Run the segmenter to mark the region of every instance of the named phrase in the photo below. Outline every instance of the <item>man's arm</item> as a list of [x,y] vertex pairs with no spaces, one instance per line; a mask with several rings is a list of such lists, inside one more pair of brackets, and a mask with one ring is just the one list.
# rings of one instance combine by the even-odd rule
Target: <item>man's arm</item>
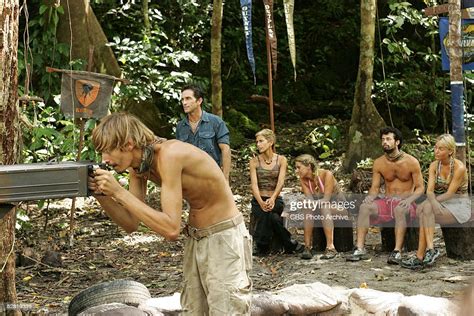
[[379,159],[378,159],[374,161],[373,170],[371,187],[368,192],[368,196],[364,199],[363,203],[372,203],[376,197],[380,190],[381,180],[382,176],[381,172],[381,168],[380,164]]
[[[95,177],[89,179],[89,187],[92,191],[100,194],[94,195],[97,200],[110,218],[127,232],[130,233],[136,231],[140,222],[140,220],[117,202],[111,197],[103,194],[107,194],[110,190],[117,191],[125,189],[117,183],[111,172],[101,169],[95,170]],[[140,200],[143,202],[146,194],[146,181],[142,178],[138,178],[131,175],[129,184],[130,192]],[[104,182],[110,183],[107,186],[103,185],[99,187],[98,181],[101,180],[103,184]]]
[[[180,229],[182,207],[181,176],[182,161],[178,161],[175,156],[172,164],[168,164],[160,174],[162,178],[162,183],[161,198],[163,211],[161,212],[150,207],[131,192],[121,187],[112,175],[106,171],[99,171],[100,174],[95,177],[100,189],[107,197],[103,198],[99,197],[101,203],[106,211],[116,223],[123,227],[128,233],[136,230],[140,221],[154,231],[170,240],[174,240],[178,237]],[[137,188],[130,183],[132,191]],[[137,221],[131,221],[134,217]]]
[[219,143],[219,147],[221,151],[221,168],[225,177],[226,181],[229,183],[229,177],[231,165],[231,152],[229,144]]
[[217,142],[221,152],[221,168],[228,183],[229,181],[229,176],[231,165],[231,157],[230,146],[229,131],[224,121],[218,116],[213,116],[216,118],[213,122],[213,127],[215,132],[216,142]]

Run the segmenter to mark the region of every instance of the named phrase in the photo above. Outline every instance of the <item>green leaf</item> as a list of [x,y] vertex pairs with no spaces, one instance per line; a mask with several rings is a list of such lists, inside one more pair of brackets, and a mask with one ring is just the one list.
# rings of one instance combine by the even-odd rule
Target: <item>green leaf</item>
[[321,159],[325,159],[331,156],[331,152],[325,152],[319,155],[320,160]]
[[42,4],[39,9],[39,14],[43,14],[49,7],[46,5]]

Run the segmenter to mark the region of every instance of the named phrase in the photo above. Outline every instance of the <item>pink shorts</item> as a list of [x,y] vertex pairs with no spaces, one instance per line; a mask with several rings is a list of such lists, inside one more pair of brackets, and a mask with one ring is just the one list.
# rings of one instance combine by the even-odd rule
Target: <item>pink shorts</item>
[[[383,198],[375,200],[374,202],[378,207],[378,216],[374,218],[371,218],[370,223],[373,225],[386,223],[391,221],[395,219],[395,215],[394,210],[398,205],[402,199],[398,198],[390,198],[386,197],[388,198]],[[410,221],[416,218],[416,203],[411,203],[409,210],[409,215]]]

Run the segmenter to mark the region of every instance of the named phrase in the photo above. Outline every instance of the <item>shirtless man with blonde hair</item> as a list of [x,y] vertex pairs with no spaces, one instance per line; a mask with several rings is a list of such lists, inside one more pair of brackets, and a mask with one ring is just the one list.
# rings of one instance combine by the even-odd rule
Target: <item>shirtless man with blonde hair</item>
[[[251,238],[244,224],[242,215],[237,208],[231,191],[221,170],[209,155],[192,145],[175,140],[166,141],[158,138],[141,122],[134,116],[124,113],[114,113],[104,118],[93,132],[92,139],[96,149],[102,154],[102,160],[119,173],[129,171],[129,190],[122,187],[116,180],[111,172],[102,169],[96,170],[94,177],[89,179],[89,187],[96,193],[95,197],[109,216],[129,233],[136,231],[141,222],[157,233],[172,241],[177,240],[181,229],[182,199],[187,200],[190,206],[188,225],[184,229],[188,237],[185,244],[183,259],[183,278],[184,288],[180,299],[184,315],[211,315],[250,314],[251,282],[247,274],[251,268]],[[161,210],[154,209],[145,203],[146,189],[148,180],[161,184]]]
[[[417,159],[401,150],[403,140],[401,132],[397,129],[392,127],[387,127],[380,130],[381,143],[385,154],[374,161],[373,167],[372,184],[368,195],[365,199],[359,210],[357,225],[357,246],[352,255],[346,259],[350,261],[357,261],[367,256],[366,251],[364,247],[365,239],[370,225],[387,223],[395,220],[395,247],[389,256],[387,262],[390,264],[399,264],[401,261],[401,251],[406,230],[406,225],[407,214],[413,220],[416,216],[416,209],[415,200],[423,194],[424,190],[424,185],[420,165]],[[381,183],[383,177],[385,188],[385,195],[381,198],[376,198],[380,191]]]

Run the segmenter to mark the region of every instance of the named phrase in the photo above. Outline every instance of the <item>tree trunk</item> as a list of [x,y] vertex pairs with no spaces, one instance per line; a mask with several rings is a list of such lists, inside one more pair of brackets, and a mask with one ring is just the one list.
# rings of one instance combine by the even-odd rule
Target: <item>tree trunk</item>
[[[18,28],[19,6],[18,0],[0,0],[0,103],[0,164],[12,164],[16,162],[19,156],[20,132],[19,126],[18,103],[17,53],[18,41]],[[0,314],[15,315],[20,315],[19,311],[12,309],[12,305],[7,306],[6,304],[15,304],[17,299],[15,284],[14,236],[15,230],[15,208],[12,208],[0,221],[0,271]]]
[[148,10],[149,10],[148,0],[142,0],[142,11],[144,23],[145,34],[148,36],[152,35],[151,34],[151,27]]
[[[115,57],[110,47],[106,45],[108,41],[90,5],[88,0],[76,0],[72,1],[66,0],[61,0],[61,5],[64,9],[64,15],[61,16],[58,26],[57,37],[60,42],[72,45],[71,58],[78,59],[89,60],[89,47],[94,46],[94,59],[93,63],[94,67],[93,71],[101,73],[106,73],[120,78],[121,70]],[[71,35],[71,28],[72,30],[72,38]]]
[[222,117],[223,112],[222,109],[222,92],[221,69],[221,41],[222,31],[221,33],[222,26],[223,4],[222,0],[213,0],[213,8],[211,32],[211,78],[212,94],[211,98],[212,106],[212,111],[213,113]]
[[349,142],[346,157],[344,163],[345,171],[350,171],[355,167],[357,162],[368,157],[374,158],[380,154],[380,146],[373,146],[380,143],[379,129],[385,126],[385,122],[378,112],[371,99],[373,80],[374,50],[375,28],[376,0],[361,0],[361,27],[360,50],[359,67],[355,91],[354,102],[349,133]]

